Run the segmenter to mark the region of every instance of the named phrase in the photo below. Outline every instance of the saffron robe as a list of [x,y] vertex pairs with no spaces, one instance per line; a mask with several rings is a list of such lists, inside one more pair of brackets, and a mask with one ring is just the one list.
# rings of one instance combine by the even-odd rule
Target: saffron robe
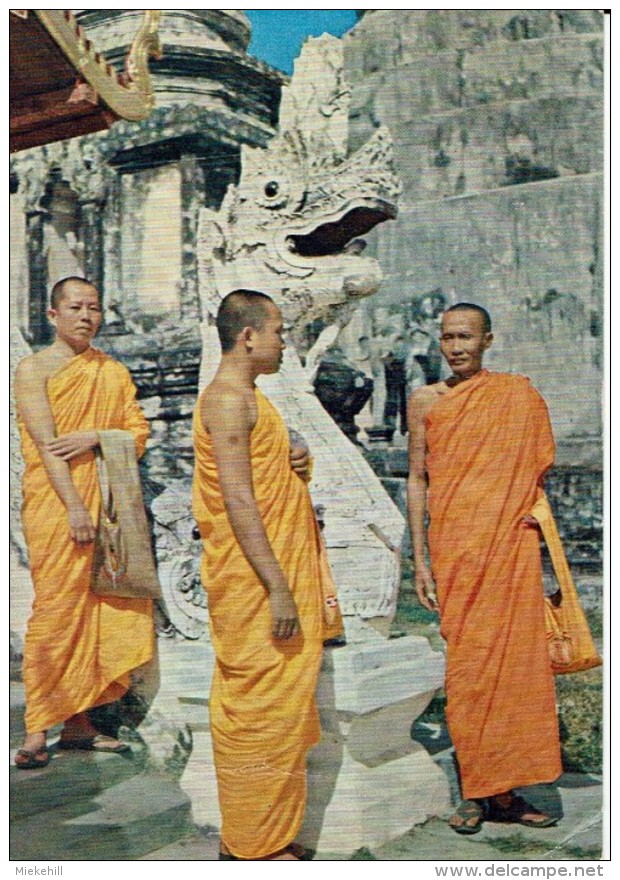
[[[22,518],[34,588],[34,601],[25,639],[23,673],[26,696],[26,728],[29,733],[45,730],[86,709],[119,699],[128,688],[130,671],[150,660],[154,645],[152,601],[97,596],[90,591],[90,583],[94,544],[78,545],[71,539],[65,507],[53,488],[35,444],[22,421],[18,418],[24,462]],[[129,430],[134,436],[138,455],[143,453],[149,427],[135,399],[135,388],[125,367],[97,349],[91,348],[75,357],[49,378],[46,388],[58,435],[76,431],[115,429]],[[94,450],[69,461],[72,479],[95,524],[99,518],[100,496]]]
[[464,798],[478,798],[557,778],[562,773],[553,679],[546,639],[539,530],[521,522],[530,513],[541,490],[542,477],[554,460],[554,443],[545,403],[525,377],[484,371],[449,390],[432,406],[426,418],[429,525],[429,550],[441,614],[441,631],[447,643],[447,721],[458,759]]
[[267,591],[250,565],[232,531],[220,489],[211,438],[201,422],[199,400],[194,419],[195,464],[193,509],[203,540],[201,576],[208,598],[210,632],[217,660],[211,687],[209,710],[222,821],[221,838],[234,856],[254,860],[278,851],[293,841],[303,819],[306,796],[305,752],[321,738],[315,694],[325,635],[322,590],[334,586],[324,582],[331,576],[323,558],[318,529],[306,483],[290,468],[288,432],[278,412],[257,388],[258,420],[251,434],[251,462],[254,494],[270,545],[286,577],[297,606],[302,632],[289,640],[274,640]]

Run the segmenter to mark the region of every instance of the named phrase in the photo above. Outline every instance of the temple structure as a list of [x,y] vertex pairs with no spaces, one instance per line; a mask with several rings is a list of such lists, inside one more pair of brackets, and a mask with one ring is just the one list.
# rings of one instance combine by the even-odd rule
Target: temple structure
[[10,58],[10,148],[12,152],[109,128],[117,119],[144,120],[152,110],[154,99],[148,68],[149,56],[158,54],[160,49],[157,32],[161,12],[148,9],[137,22],[135,34],[124,58],[124,71],[120,73],[109,63],[89,38],[70,10],[9,10]]

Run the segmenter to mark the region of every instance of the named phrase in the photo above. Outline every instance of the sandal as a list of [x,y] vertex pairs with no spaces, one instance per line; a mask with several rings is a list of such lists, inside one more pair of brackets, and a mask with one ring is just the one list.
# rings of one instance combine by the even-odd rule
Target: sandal
[[113,738],[102,734],[78,738],[60,738],[58,745],[58,750],[78,750],[99,752],[106,753],[123,753],[130,752],[131,748],[128,744],[119,742]]
[[[491,821],[507,823],[514,823],[533,828],[544,828],[551,827],[557,824],[559,819],[541,812],[520,796],[512,794],[510,803],[504,807],[498,803],[496,797],[489,798],[488,814],[487,818]],[[523,818],[529,815],[536,818]]]
[[[473,834],[477,833],[481,830],[484,819],[484,811],[481,805],[475,800],[463,800],[453,815],[448,822],[449,826],[458,834]],[[455,817],[461,820],[457,825],[454,822]]]
[[[46,746],[35,751],[31,751],[23,748],[17,751],[14,762],[17,769],[25,769],[23,770],[43,768],[49,764],[50,756]],[[19,756],[26,760],[20,761],[18,760]]]

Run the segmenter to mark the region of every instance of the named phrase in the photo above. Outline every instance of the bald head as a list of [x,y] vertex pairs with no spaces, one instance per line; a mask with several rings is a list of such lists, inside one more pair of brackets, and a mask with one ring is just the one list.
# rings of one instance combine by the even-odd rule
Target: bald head
[[461,302],[451,306],[443,312],[443,316],[453,312],[469,312],[478,314],[481,317],[483,333],[490,333],[492,330],[492,324],[490,315],[487,310],[477,304],[465,302]]
[[50,308],[57,310],[62,299],[65,298],[69,290],[73,290],[78,291],[83,288],[87,288],[97,290],[94,284],[86,279],[78,276],[69,276],[58,281],[52,289],[50,296]]
[[273,304],[273,300],[264,293],[252,290],[238,289],[228,294],[221,302],[216,319],[216,324],[223,354],[233,350],[239,335],[244,328],[250,327],[256,330],[262,330],[269,316],[269,304]]

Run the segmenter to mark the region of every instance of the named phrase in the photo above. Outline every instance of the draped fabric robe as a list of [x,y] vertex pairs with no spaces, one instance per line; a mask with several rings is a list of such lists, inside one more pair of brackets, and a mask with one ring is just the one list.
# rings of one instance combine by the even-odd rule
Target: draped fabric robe
[[[66,510],[52,486],[36,446],[22,421],[18,419],[24,460],[22,519],[34,589],[34,601],[25,639],[23,673],[26,696],[26,728],[29,733],[45,730],[88,708],[118,699],[128,688],[130,671],[149,660],[153,651],[154,636],[151,600],[118,599],[96,596],[89,590],[94,544],[78,545],[71,539]],[[143,453],[149,427],[135,400],[135,388],[125,367],[97,349],[90,348],[67,363],[48,379],[47,390],[57,434],[115,428],[132,432],[139,456]],[[94,451],[90,451],[70,461],[72,481],[96,524],[101,504]]]
[[334,585],[323,583],[330,575],[323,558],[316,521],[306,484],[290,469],[288,432],[279,414],[259,390],[255,390],[259,417],[251,435],[251,460],[254,495],[271,546],[286,576],[298,609],[302,633],[285,642],[272,639],[268,593],[242,552],[228,519],[218,479],[211,438],[202,425],[199,402],[195,415],[194,436],[196,455],[193,510],[203,539],[202,579],[208,596],[210,631],[217,660],[211,688],[209,708],[222,820],[221,839],[235,857],[257,859],[278,851],[293,840],[303,819],[306,796],[305,754],[319,740],[321,731],[314,697],[325,635],[322,590]]
[[546,640],[539,532],[521,521],[533,508],[544,472],[553,464],[554,444],[545,403],[525,377],[484,371],[449,390],[433,405],[426,418],[430,558],[440,607],[442,633],[447,642],[447,717],[460,768],[464,798],[486,797],[521,786],[554,780],[562,773],[553,679]]

